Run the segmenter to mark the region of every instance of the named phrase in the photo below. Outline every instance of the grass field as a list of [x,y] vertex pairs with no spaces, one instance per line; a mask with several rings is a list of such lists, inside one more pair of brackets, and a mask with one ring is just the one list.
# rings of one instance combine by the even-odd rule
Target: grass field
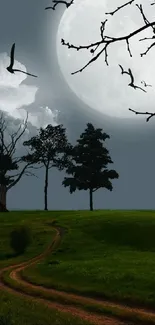
[[[17,263],[21,261],[24,261],[38,254],[44,250],[47,245],[51,242],[53,234],[54,233],[52,228],[48,226],[44,223],[44,217],[40,217],[39,213],[33,212],[28,213],[26,212],[10,212],[7,214],[0,213],[0,268],[9,265],[13,263]],[[20,225],[26,225],[30,227],[32,234],[32,242],[30,246],[24,255],[17,257],[15,257],[10,247],[9,236],[10,232],[15,228]]]
[[[51,243],[54,232],[50,226],[45,224],[47,220],[51,223],[53,215],[54,217],[56,213],[48,213],[47,218],[43,212],[26,212],[21,212],[1,213],[0,218],[0,269],[4,268],[3,267],[25,261],[39,254]],[[48,307],[40,306],[40,303],[33,302],[28,300],[24,298],[16,297],[9,293],[1,291],[0,296],[0,325],[47,325],[72,325],[73,323],[76,325],[86,325],[90,323],[80,319],[58,311],[49,309]],[[10,248],[9,241],[9,235],[12,230],[20,225],[24,224],[30,227],[32,234],[32,242],[30,246],[25,254],[18,257],[14,257],[14,255]]]
[[64,238],[60,248],[52,255],[47,258],[39,264],[23,271],[24,277],[35,283],[68,291],[77,292],[87,295],[111,298],[115,300],[126,301],[137,304],[154,306],[155,302],[155,212],[147,211],[98,211],[93,213],[87,212],[73,212],[69,217],[66,213],[57,215],[58,223],[68,228],[68,232]]
[[[0,268],[21,261],[26,260],[42,252],[47,245],[51,242],[53,234],[52,228],[49,224],[53,220],[57,220],[57,224],[67,228],[67,231],[58,250],[49,256],[43,261],[23,271],[23,277],[34,283],[67,291],[81,293],[85,295],[102,297],[118,301],[127,301],[139,305],[154,306],[155,302],[155,211],[96,211],[92,212],[84,211],[55,211],[46,213],[38,211],[34,212],[13,212],[6,214],[1,214],[0,223]],[[24,256],[18,257],[13,257],[9,245],[9,232],[19,224],[26,224],[30,226],[33,236],[33,240],[31,245]],[[11,309],[16,317],[15,309],[17,308],[19,315],[21,314],[23,318],[22,324],[27,324],[26,305],[18,298],[12,300],[8,294],[4,294],[0,296],[0,314],[7,312],[7,308]],[[30,315],[34,313],[40,318],[42,317],[42,322],[36,324],[50,324],[50,322],[56,324],[71,324],[72,320],[67,323],[64,314],[58,313],[58,322],[55,323],[50,319],[51,311],[45,314],[41,308],[36,304],[31,304]],[[33,315],[28,324],[35,325]],[[77,324],[85,324],[87,323],[77,320]],[[53,320],[56,312],[52,312]],[[10,300],[9,304],[4,301]],[[27,302],[27,307],[31,303]]]
[[12,295],[8,293],[1,292],[0,297],[0,324],[3,325],[52,325],[73,325],[71,324],[80,325],[87,325],[90,323],[71,316],[67,314],[62,313],[55,310],[52,310],[45,306],[42,306],[38,303],[23,299]]

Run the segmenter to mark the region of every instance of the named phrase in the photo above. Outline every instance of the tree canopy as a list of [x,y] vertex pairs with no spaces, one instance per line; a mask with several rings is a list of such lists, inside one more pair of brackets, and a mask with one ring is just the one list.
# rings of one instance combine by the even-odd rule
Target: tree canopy
[[66,130],[63,125],[53,126],[50,124],[45,128],[40,128],[39,133],[33,137],[29,140],[24,142],[23,145],[29,147],[29,153],[25,156],[23,158],[24,161],[29,162],[33,164],[38,164],[42,167],[45,167],[45,183],[44,187],[45,201],[45,210],[47,210],[47,200],[48,178],[48,171],[53,167],[57,167],[60,171],[64,169],[67,163],[67,157],[65,152],[69,146],[68,140],[67,139]]
[[[28,163],[23,163],[22,157],[18,157],[16,156],[17,148],[17,144],[20,139],[21,139],[27,128],[28,114],[27,115],[26,120],[21,123],[16,131],[15,131],[10,134],[10,132],[4,113],[1,113],[0,118],[0,211],[2,210],[6,211],[6,195],[7,191],[17,184],[23,175],[24,174],[29,176],[30,175],[34,175],[28,170],[31,164],[27,162]],[[15,173],[14,172],[18,170],[18,171],[19,172]]]
[[105,140],[111,137],[99,128],[95,129],[91,123],[87,123],[87,127],[78,140],[76,145],[71,149],[71,155],[72,159],[66,171],[67,174],[72,175],[72,177],[65,177],[62,183],[65,187],[70,187],[70,194],[77,190],[89,190],[90,196],[90,210],[93,210],[93,192],[101,188],[105,188],[112,191],[113,187],[110,179],[114,179],[119,177],[118,173],[114,170],[108,170],[107,167],[108,164],[112,164],[113,162],[110,157],[108,149],[104,145]]

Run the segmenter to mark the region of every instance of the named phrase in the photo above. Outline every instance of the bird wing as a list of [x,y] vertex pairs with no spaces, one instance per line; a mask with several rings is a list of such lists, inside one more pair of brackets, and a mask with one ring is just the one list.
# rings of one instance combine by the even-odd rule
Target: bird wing
[[10,67],[12,68],[14,64],[14,57],[15,47],[15,43],[13,43],[10,54]]
[[37,77],[37,76],[29,73],[21,70],[19,69],[14,69],[14,71],[21,72],[30,76]]
[[49,9],[53,9],[53,7],[46,7],[45,10]]

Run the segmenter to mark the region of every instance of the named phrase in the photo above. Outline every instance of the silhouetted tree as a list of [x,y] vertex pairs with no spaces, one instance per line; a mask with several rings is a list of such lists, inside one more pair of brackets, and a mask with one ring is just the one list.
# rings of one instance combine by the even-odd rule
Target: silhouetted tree
[[119,177],[118,173],[114,170],[108,170],[106,166],[110,163],[113,163],[109,154],[109,151],[105,148],[104,143],[106,139],[110,138],[108,134],[104,133],[100,128],[95,129],[91,123],[87,123],[87,127],[80,137],[77,141],[77,145],[74,146],[71,150],[72,161],[66,170],[67,174],[72,175],[72,177],[65,177],[62,183],[65,187],[70,186],[70,194],[77,190],[89,190],[90,206],[90,210],[93,210],[93,192],[103,187],[111,191],[112,191],[113,187],[110,179],[115,179]]
[[[29,175],[33,175],[28,169],[30,166],[29,162],[23,165],[23,163],[22,158],[18,158],[15,156],[16,150],[16,146],[18,142],[25,132],[27,126],[28,114],[25,122],[21,123],[19,127],[14,133],[10,134],[8,126],[3,113],[1,113],[0,118],[0,212],[4,212],[8,211],[6,207],[6,199],[7,193],[11,188],[17,184],[23,175],[24,174]],[[20,171],[15,174],[12,172],[16,171],[16,170]]]
[[47,199],[49,168],[55,167],[60,170],[64,169],[67,163],[67,157],[65,151],[69,145],[66,134],[65,128],[61,125],[53,126],[49,124],[46,128],[40,128],[39,134],[33,137],[29,140],[24,142],[23,145],[29,147],[30,151],[23,159],[28,162],[41,165],[40,167],[45,167],[45,172],[44,195],[44,204],[45,202],[44,210],[48,210],[47,205]]
[[[119,6],[110,11],[105,13],[107,16],[112,16],[123,10],[127,6],[131,5],[132,6],[136,6],[142,18],[143,24],[138,28],[132,30],[128,34],[124,35],[124,34],[117,37],[107,35],[106,28],[108,22],[107,18],[100,23],[100,39],[90,43],[82,45],[75,45],[68,42],[61,38],[62,45],[68,47],[68,49],[74,49],[77,51],[84,50],[88,50],[92,54],[92,58],[82,67],[75,71],[71,73],[72,75],[81,72],[85,69],[91,64],[92,64],[104,53],[104,58],[106,65],[109,65],[108,58],[108,51],[109,47],[113,46],[114,43],[118,42],[122,42],[122,41],[126,43],[126,47],[130,57],[133,57],[132,52],[130,46],[130,40],[136,35],[142,35],[143,31],[150,29],[152,30],[152,37],[140,37],[139,41],[145,43],[146,40],[150,43],[140,55],[141,58],[146,55],[155,45],[155,19],[149,19],[146,14],[142,4],[137,4],[135,0],[130,0],[128,1],[123,1],[122,5]],[[53,0],[53,6],[45,8],[47,9],[51,9],[55,10],[58,4],[64,4],[68,8],[76,2],[76,0],[65,1],[57,0]],[[130,76],[131,82],[127,85],[136,89],[140,89],[146,92],[147,91],[138,86],[134,84],[134,77],[132,72],[130,68],[128,68],[128,71],[122,73],[126,73]],[[144,112],[136,111],[130,108],[129,109],[130,111],[138,115],[146,115],[148,116],[146,120],[148,122],[151,118],[155,116],[155,112]],[[152,0],[152,3],[148,3],[146,0],[146,5],[155,6],[155,0]],[[144,87],[150,86],[145,81],[141,81]]]

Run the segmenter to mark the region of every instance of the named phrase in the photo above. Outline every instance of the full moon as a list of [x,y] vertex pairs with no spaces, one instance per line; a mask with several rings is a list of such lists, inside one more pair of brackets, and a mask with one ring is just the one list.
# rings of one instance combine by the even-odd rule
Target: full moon
[[[83,102],[87,104],[95,110],[114,118],[129,118],[136,117],[127,109],[130,108],[144,112],[148,110],[155,111],[155,76],[155,46],[147,54],[142,57],[139,54],[146,51],[147,47],[151,44],[151,40],[139,41],[139,39],[146,37],[152,37],[151,27],[130,39],[130,47],[132,54],[131,58],[125,41],[117,42],[108,46],[108,60],[109,66],[106,65],[104,53],[94,62],[86,68],[83,72],[73,75],[70,74],[82,67],[93,57],[89,50],[83,50],[77,51],[73,49],[69,49],[61,44],[61,38],[68,42],[77,46],[82,45],[86,45],[100,40],[100,31],[101,21],[108,19],[105,30],[105,35],[113,37],[124,36],[139,28],[144,25],[143,19],[138,8],[135,4],[129,5],[123,8],[112,16],[104,13],[114,10],[125,2],[124,0],[75,0],[75,4],[71,5],[64,13],[60,22],[57,35],[57,49],[58,61],[62,72],[69,86]],[[129,87],[130,77],[124,73],[122,76],[119,64],[121,64],[125,70],[131,69],[135,79],[135,84],[145,89],[146,93],[140,90]],[[154,11],[150,1],[142,0],[136,2],[142,5],[147,19],[151,21]],[[153,86],[145,88],[141,82],[143,80],[148,84]]]

